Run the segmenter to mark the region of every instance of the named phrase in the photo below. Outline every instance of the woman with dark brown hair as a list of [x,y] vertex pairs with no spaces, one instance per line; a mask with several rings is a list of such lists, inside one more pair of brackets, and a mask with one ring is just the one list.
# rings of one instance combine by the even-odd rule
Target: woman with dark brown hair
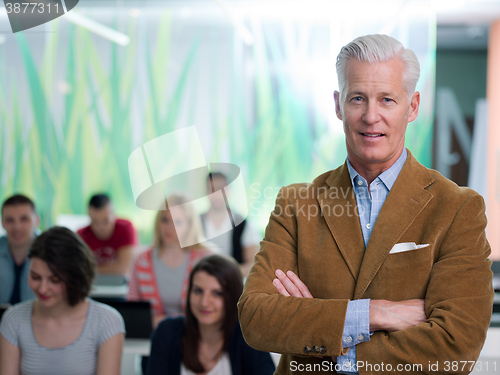
[[54,227],[42,233],[34,241],[29,249],[30,266],[28,283],[37,298],[17,304],[8,309],[3,316],[0,326],[0,375],[37,374],[67,375],[72,374],[85,375],[119,375],[124,337],[124,325],[122,317],[115,309],[87,298],[90,292],[95,272],[95,262],[89,247],[74,233],[65,227]]
[[275,367],[269,353],[261,352],[250,348],[243,338],[237,319],[237,303],[243,289],[242,278],[238,265],[231,259],[216,254],[202,259],[193,269],[190,275],[186,313],[186,317],[168,318],[160,323],[153,335],[148,375],[166,374],[173,375],[192,375],[196,374],[217,375],[270,375],[274,373]]

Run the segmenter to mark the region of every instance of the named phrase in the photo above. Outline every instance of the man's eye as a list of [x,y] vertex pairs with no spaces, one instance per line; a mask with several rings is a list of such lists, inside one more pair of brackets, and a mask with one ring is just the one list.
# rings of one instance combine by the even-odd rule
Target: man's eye
[[362,97],[358,96],[354,97],[353,96],[352,101],[361,101],[362,99]]
[[383,101],[389,103],[387,102],[392,102],[394,101],[390,98],[384,98]]

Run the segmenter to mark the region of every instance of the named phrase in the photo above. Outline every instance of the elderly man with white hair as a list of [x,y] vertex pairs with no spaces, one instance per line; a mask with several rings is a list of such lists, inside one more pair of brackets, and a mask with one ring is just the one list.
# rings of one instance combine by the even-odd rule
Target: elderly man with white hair
[[343,165],[318,177],[310,184],[294,184],[281,189],[254,264],[248,276],[243,294],[239,302],[239,316],[243,334],[248,343],[256,349],[283,353],[276,374],[303,374],[348,373],[372,374],[393,373],[443,374],[465,374],[471,371],[483,345],[491,316],[493,297],[490,248],[485,235],[486,219],[484,201],[480,195],[468,188],[459,187],[438,173],[421,165],[404,146],[406,128],[418,115],[421,94],[415,91],[420,72],[418,60],[413,52],[391,37],[383,35],[367,35],[356,39],[342,48],[337,59],[339,90],[334,93],[336,115],[343,122],[348,160]]

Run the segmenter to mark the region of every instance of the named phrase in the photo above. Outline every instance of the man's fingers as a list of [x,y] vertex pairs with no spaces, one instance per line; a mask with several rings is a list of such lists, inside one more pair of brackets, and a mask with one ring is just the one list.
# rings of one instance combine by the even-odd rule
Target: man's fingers
[[[283,289],[287,291],[290,296],[309,298],[313,298],[309,290],[306,285],[302,282],[298,276],[291,271],[289,271],[285,274],[279,269],[274,272]],[[275,288],[278,285],[273,281],[275,284]],[[279,291],[281,294],[286,295],[285,294]]]
[[281,283],[279,279],[274,279],[273,282],[273,284],[277,290],[279,294],[286,296],[290,296],[290,295],[285,288],[282,283]]
[[303,297],[300,291],[295,284],[291,281],[289,277],[283,273],[284,272],[279,269],[274,273],[291,297],[292,296],[299,297]]
[[313,298],[313,297],[308,288],[300,279],[296,274],[291,271],[287,271],[287,275],[289,278],[291,280],[301,293],[302,297],[307,298]]

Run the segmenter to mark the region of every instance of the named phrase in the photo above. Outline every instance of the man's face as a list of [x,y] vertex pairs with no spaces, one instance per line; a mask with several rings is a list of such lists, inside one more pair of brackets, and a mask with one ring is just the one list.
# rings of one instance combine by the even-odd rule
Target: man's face
[[335,92],[336,113],[338,118],[343,121],[346,140],[347,153],[352,166],[360,168],[386,170],[399,158],[404,148],[406,125],[417,117],[420,98],[418,92],[414,92],[409,105],[407,94],[403,85],[404,64],[398,57],[387,62],[371,63],[352,59],[348,62],[346,79],[345,98],[341,98],[339,93]]
[[7,233],[7,238],[11,246],[29,246],[34,238],[34,232],[39,223],[39,219],[36,213],[32,209],[29,204],[17,204],[13,205],[5,206],[2,211],[2,224]]
[[114,213],[112,208],[109,204],[104,207],[97,209],[89,206],[88,212],[91,222],[90,227],[92,231],[97,238],[101,240],[106,240],[110,238],[114,230],[116,221]]

